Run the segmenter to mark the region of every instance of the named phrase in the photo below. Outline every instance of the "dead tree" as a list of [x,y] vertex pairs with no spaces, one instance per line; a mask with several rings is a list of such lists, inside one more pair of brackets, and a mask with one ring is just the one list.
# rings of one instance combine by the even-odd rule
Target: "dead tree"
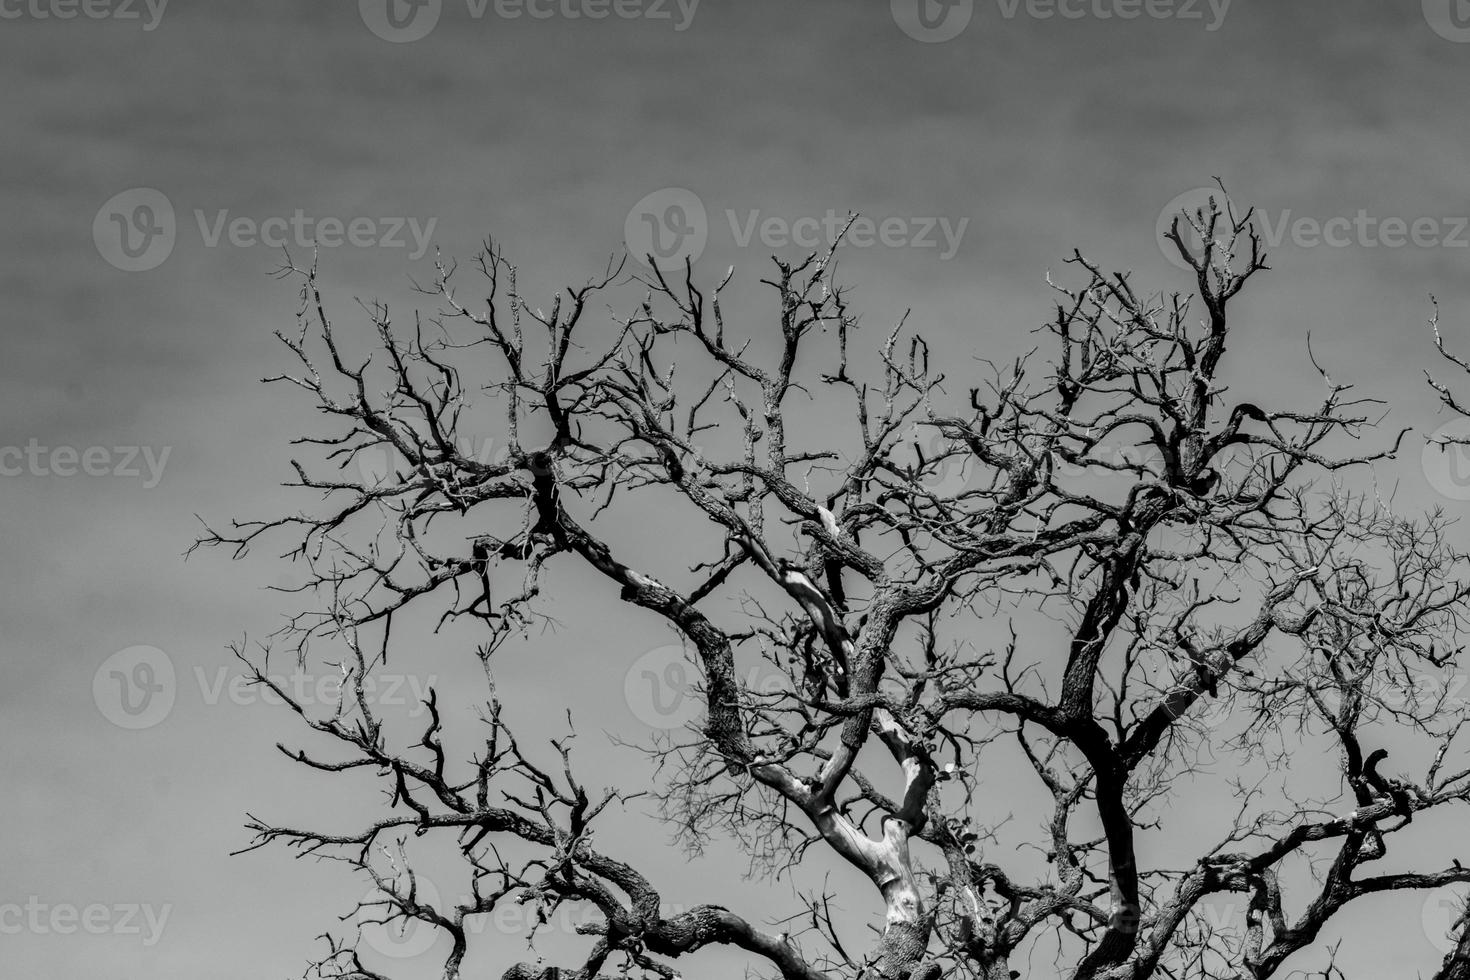
[[[626,276],[620,266],[540,310],[518,294],[515,268],[490,245],[477,261],[483,302],[462,294],[454,265],[439,265],[431,317],[404,330],[374,305],[375,354],[357,356],[324,307],[315,266],[282,270],[302,283],[299,327],[280,336],[297,365],[272,381],[300,389],[338,428],[309,436],[293,484],[321,495],[317,510],[206,531],[200,543],[234,550],[281,538],[312,574],[301,613],[265,649],[338,658],[346,681],[336,712],[317,714],[278,691],[322,742],[285,754],[336,779],[381,779],[387,803],[354,828],[290,827],[252,816],[253,848],[272,843],[343,860],[371,880],[381,921],[421,921],[451,938],[442,976],[458,979],[473,936],[466,922],[508,904],[594,910],[576,961],[514,965],[504,980],[687,976],[679,959],[716,944],[745,951],[758,972],[791,980],[1011,978],[1275,977],[1322,954],[1323,927],[1355,898],[1396,890],[1412,896],[1470,880],[1454,854],[1417,873],[1374,869],[1425,812],[1467,802],[1463,711],[1441,679],[1459,669],[1467,567],[1442,515],[1397,515],[1362,474],[1399,448],[1380,407],[1312,361],[1318,394],[1286,393],[1277,406],[1231,399],[1225,370],[1249,371],[1250,351],[1227,352],[1229,303],[1266,264],[1248,214],[1217,204],[1188,216],[1202,246],[1169,236],[1195,272],[1192,295],[1148,294],[1075,252],[1044,331],[1046,351],[955,378],[902,321],[868,344],[828,252],[773,266],[769,319],[726,311],[730,272],[707,293],[693,275]],[[680,895],[673,915],[654,875],[621,859],[616,838],[591,834],[620,793],[594,793],[576,773],[569,739],[538,750],[514,738],[489,672],[497,657],[522,655],[563,596],[542,587],[559,566],[588,568],[651,630],[672,627],[689,649],[704,710],[685,736],[654,745],[659,803],[686,848],[729,837],[748,849],[755,872],[777,876],[846,863],[870,882],[869,895],[812,894],[788,915],[732,910]],[[481,629],[483,737],[454,750],[435,694],[417,737],[401,737],[360,690],[388,656],[411,657],[410,610]],[[414,847],[447,840],[470,876],[465,900],[432,903],[417,884]],[[652,526],[708,544],[695,567],[641,567],[627,556]],[[1211,839],[1168,818],[1178,793],[1202,782],[1232,807]],[[330,933],[316,977],[386,977],[348,934]],[[1051,803],[1007,820],[1017,764]],[[1246,908],[1238,929],[1215,929],[1201,903],[1235,894]],[[501,455],[466,452],[490,398]],[[784,681],[751,690],[741,666],[760,658]],[[628,316],[598,314],[602,296],[639,291]],[[1159,841],[1194,843],[1190,861],[1157,858]],[[370,453],[393,462],[368,480],[356,461]],[[240,648],[258,683],[272,684],[262,657]],[[1439,976],[1465,977],[1463,952]]]

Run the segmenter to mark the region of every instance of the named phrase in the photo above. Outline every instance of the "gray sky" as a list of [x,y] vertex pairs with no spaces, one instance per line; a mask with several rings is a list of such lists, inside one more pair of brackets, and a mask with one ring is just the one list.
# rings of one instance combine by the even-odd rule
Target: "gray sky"
[[[1065,18],[1038,0],[961,2],[937,31],[971,18],[950,40],[923,40],[912,0],[885,3],[629,0],[605,20],[567,15],[597,9],[593,0],[538,4],[550,17],[506,16],[523,6],[450,0],[426,37],[397,43],[372,2],[159,2],[0,0],[2,333],[3,552],[0,577],[0,728],[8,784],[0,799],[0,977],[241,979],[298,975],[319,934],[364,888],[340,868],[289,861],[281,851],[228,859],[245,840],[244,815],[346,817],[349,805],[292,769],[272,747],[296,733],[279,710],[230,695],[226,642],[274,628],[284,605],[261,589],[289,572],[263,559],[233,565],[214,553],[182,563],[199,514],[216,521],[286,509],[287,441],[313,419],[304,402],[256,381],[287,366],[269,331],[290,325],[295,288],[267,277],[280,255],[260,238],[330,237],[349,224],[358,240],[320,253],[340,323],[353,322],[352,296],[380,296],[409,309],[408,274],[425,277],[433,247],[466,258],[486,234],[503,241],[532,296],[593,276],[649,215],[698,199],[704,276],[735,264],[752,283],[785,239],[853,209],[887,226],[886,241],[842,251],[864,316],[884,325],[905,311],[964,368],[969,355],[1004,359],[1028,347],[1049,306],[1045,278],[1076,247],[1110,267],[1134,269],[1145,288],[1186,288],[1187,280],[1156,248],[1155,220],[1168,201],[1217,177],[1284,237],[1239,310],[1231,357],[1238,391],[1316,398],[1306,339],[1331,373],[1393,403],[1392,420],[1418,430],[1378,479],[1407,507],[1462,507],[1470,489],[1447,464],[1420,465],[1421,434],[1445,423],[1424,383],[1431,292],[1439,298],[1448,338],[1470,350],[1465,108],[1470,33],[1444,2],[1162,2],[1126,20],[1127,0],[1064,1]],[[587,755],[640,779],[637,760],[610,750],[600,733],[647,734],[638,710],[615,692],[639,657],[669,638],[608,604],[569,612],[564,629],[500,668],[526,717],[575,706]],[[165,651],[176,672],[167,716],[136,732],[109,720],[107,658],[139,644]],[[669,902],[759,900],[766,886],[739,884],[740,861],[723,850],[689,866],[652,839],[634,850],[664,856]],[[1407,975],[1439,961],[1411,906],[1374,912],[1397,925],[1394,942],[1363,950],[1364,975]],[[50,918],[53,909],[95,904],[99,936]],[[6,908],[40,904],[42,928],[7,929]],[[736,960],[711,957],[708,976],[736,975]],[[1338,221],[1328,242],[1297,220]],[[156,937],[146,912],[168,917]]]

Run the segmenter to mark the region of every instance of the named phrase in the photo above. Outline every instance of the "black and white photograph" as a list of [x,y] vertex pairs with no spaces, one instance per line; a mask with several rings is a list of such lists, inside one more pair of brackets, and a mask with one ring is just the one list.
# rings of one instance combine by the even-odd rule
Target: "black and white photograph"
[[1470,0],[0,0],[0,272],[5,296],[0,364],[0,980],[1470,980]]

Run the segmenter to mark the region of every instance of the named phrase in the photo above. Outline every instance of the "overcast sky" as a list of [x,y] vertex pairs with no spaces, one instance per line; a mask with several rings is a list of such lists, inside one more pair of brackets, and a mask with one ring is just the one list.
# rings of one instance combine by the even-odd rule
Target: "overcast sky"
[[[0,437],[4,515],[0,570],[0,976],[238,980],[299,975],[316,937],[364,888],[340,868],[289,861],[282,852],[228,858],[245,841],[244,814],[332,816],[325,785],[295,773],[272,746],[296,735],[284,714],[231,692],[226,642],[275,628],[283,606],[261,588],[293,580],[271,561],[180,560],[203,516],[216,522],[297,506],[282,489],[290,439],[315,420],[304,402],[257,382],[287,366],[270,330],[290,325],[294,287],[269,278],[281,241],[302,253],[316,239],[341,323],[354,321],[350,297],[386,296],[405,309],[436,248],[466,258],[490,234],[518,261],[530,296],[587,279],[627,246],[693,250],[706,277],[734,264],[752,282],[772,250],[789,256],[851,209],[874,222],[843,260],[864,315],[885,324],[906,311],[954,357],[1007,357],[1029,346],[1049,307],[1045,278],[1077,247],[1109,267],[1134,270],[1145,289],[1188,287],[1157,246],[1157,218],[1169,202],[1220,177],[1237,201],[1258,205],[1273,243],[1272,270],[1242,303],[1229,372],[1240,390],[1317,397],[1306,341],[1331,373],[1391,402],[1393,421],[1417,430],[1378,479],[1407,506],[1464,507],[1470,487],[1449,462],[1421,463],[1422,434],[1446,422],[1428,389],[1430,294],[1437,295],[1450,341],[1470,350],[1466,87],[1470,74],[1470,12],[1460,0],[1151,0],[1061,0],[986,1],[652,0],[400,4],[390,21],[386,1],[0,0],[0,270],[4,291]],[[601,733],[647,734],[638,706],[617,695],[630,668],[668,636],[607,604],[568,615],[567,628],[503,670],[527,716],[568,702],[583,714],[588,753],[645,772],[608,749]],[[685,905],[771,887],[736,883],[742,863],[721,850],[686,868],[656,839],[639,846],[667,860],[668,901]],[[1366,975],[1405,976],[1439,962],[1415,903],[1392,913],[1394,940],[1363,952]],[[147,718],[119,706],[110,662],[139,683],[137,645],[164,651],[175,675]],[[92,906],[96,936],[51,911]],[[735,975],[737,960],[714,958],[708,977]],[[595,640],[600,656],[566,669]]]

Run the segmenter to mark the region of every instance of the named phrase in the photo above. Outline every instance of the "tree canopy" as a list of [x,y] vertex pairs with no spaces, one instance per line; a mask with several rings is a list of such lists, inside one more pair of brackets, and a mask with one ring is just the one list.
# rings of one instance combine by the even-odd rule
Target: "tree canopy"
[[[303,436],[292,483],[320,500],[312,509],[207,531],[199,543],[234,551],[278,540],[312,571],[299,614],[262,650],[236,649],[258,683],[275,686],[312,735],[286,756],[336,779],[379,780],[387,801],[352,827],[297,827],[251,816],[252,848],[273,844],[346,861],[372,881],[378,921],[419,920],[450,936],[442,976],[461,978],[474,934],[467,922],[507,904],[590,910],[574,961],[516,963],[502,980],[698,976],[683,958],[716,944],[745,951],[754,973],[794,980],[1284,977],[1298,952],[1337,977],[1324,937],[1334,916],[1357,899],[1392,891],[1414,898],[1470,879],[1443,836],[1430,849],[1406,842],[1470,797],[1464,706],[1455,691],[1470,584],[1449,516],[1399,513],[1364,474],[1403,444],[1381,405],[1317,365],[1317,382],[1266,405],[1232,399],[1227,385],[1253,358],[1230,344],[1230,303],[1267,264],[1250,218],[1223,199],[1176,221],[1169,237],[1195,274],[1191,295],[1154,293],[1074,252],[1034,352],[1005,364],[946,365],[905,320],[878,332],[860,322],[832,250],[772,266],[769,307],[733,312],[721,300],[731,281],[612,267],[541,309],[518,293],[516,266],[492,243],[469,272],[438,263],[429,317],[398,325],[382,303],[364,307],[377,333],[373,355],[359,360],[324,304],[315,265],[282,270],[302,284],[299,325],[279,334],[295,363],[271,382],[295,388],[331,425]],[[702,710],[686,728],[648,742],[649,830],[677,853],[733,839],[764,877],[846,865],[871,883],[865,895],[807,892],[790,908],[733,909],[661,891],[657,867],[636,867],[598,827],[639,786],[594,790],[567,740],[517,740],[492,670],[498,658],[526,655],[567,592],[570,565],[632,609],[654,643],[672,630],[686,649]],[[361,691],[390,656],[411,657],[423,609],[438,623],[474,624],[484,679],[476,738],[449,740],[439,693],[407,737]],[[312,710],[271,679],[264,659],[282,647],[301,657],[338,657],[347,682],[335,711]],[[419,884],[416,851],[436,843],[456,853],[469,882],[464,900],[430,901]],[[311,976],[388,977],[351,931],[334,930]],[[1177,807],[1204,784],[1235,808],[1226,834],[1203,840]],[[658,561],[657,536],[677,532],[707,549],[693,566]],[[1240,929],[1220,930],[1201,910],[1217,894],[1236,894],[1246,911]],[[1438,978],[1470,978],[1470,932],[1461,921]],[[603,295],[634,283],[644,298],[603,315]],[[505,450],[492,458],[468,450],[487,430]],[[1432,391],[1458,412],[1452,384],[1432,375]],[[1008,797],[1046,804],[1010,815]],[[1439,344],[1451,373],[1470,366]]]

